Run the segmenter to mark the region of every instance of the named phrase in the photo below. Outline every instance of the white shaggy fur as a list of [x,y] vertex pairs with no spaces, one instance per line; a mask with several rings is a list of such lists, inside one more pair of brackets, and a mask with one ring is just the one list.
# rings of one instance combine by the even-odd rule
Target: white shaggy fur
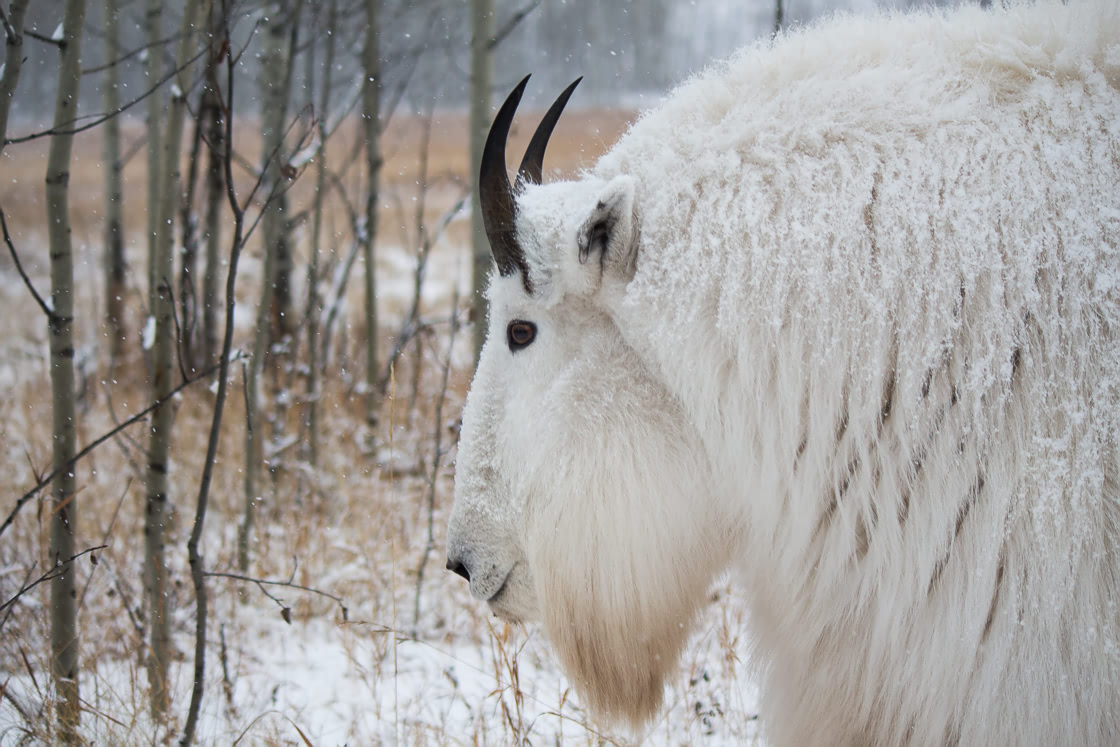
[[[448,555],[470,569],[472,593],[508,619],[541,620],[574,684],[597,714],[638,724],[653,716],[712,578],[733,567],[750,602],[767,733],[774,744],[1120,744],[1120,11],[1114,2],[1072,4],[838,20],[745,51],[675,92],[578,181],[527,187],[517,198],[517,235],[527,257],[534,294],[527,294],[518,276],[493,278],[489,335],[464,414]],[[532,345],[511,353],[505,327],[514,318],[537,324]]]

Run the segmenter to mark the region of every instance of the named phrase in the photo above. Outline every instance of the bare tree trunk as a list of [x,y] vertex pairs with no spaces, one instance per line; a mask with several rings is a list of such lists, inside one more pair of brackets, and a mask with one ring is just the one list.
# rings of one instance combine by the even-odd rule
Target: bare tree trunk
[[[173,401],[158,405],[152,415],[146,480],[145,553],[145,594],[148,602],[150,631],[150,651],[148,663],[151,708],[155,718],[161,721],[169,705],[170,692],[166,682],[170,643],[164,533],[165,515],[169,486],[169,455],[175,407]],[[158,190],[159,199],[155,206],[158,217],[155,265],[152,276],[157,284],[152,312],[156,320],[153,358],[152,399],[165,399],[174,385],[173,355],[177,341],[172,295],[173,259],[172,245],[174,209],[180,195],[180,152],[186,100],[187,76],[180,72],[173,90],[160,160],[164,167]],[[176,64],[182,68],[190,56],[192,45],[198,41],[193,33],[198,0],[185,0]]]
[[[321,22],[321,3],[311,1],[308,5],[308,16],[306,20],[300,19],[298,25],[307,29],[308,39],[302,53],[303,69],[302,100],[298,102],[301,134],[306,134],[310,141],[306,148],[316,148],[316,152],[308,161],[317,161],[322,142],[319,136],[321,131],[316,122],[316,71],[318,67],[317,53]],[[297,363],[300,353],[300,345],[305,339],[296,333],[303,332],[301,325],[307,323],[306,315],[298,320],[294,315],[294,300],[289,300],[290,318],[286,320],[288,336],[283,346],[285,363],[280,381],[285,390],[291,392],[296,378],[303,376]],[[294,70],[294,58],[300,45],[293,43],[292,48],[293,64],[291,69]],[[314,204],[320,198],[317,193],[312,199],[310,214],[314,214]],[[294,271],[295,257],[290,257],[291,267]],[[289,276],[289,293],[291,291]],[[310,211],[300,211],[305,214]]]
[[[123,353],[126,333],[124,318],[124,301],[127,266],[124,250],[122,219],[122,203],[123,195],[120,141],[120,117],[111,117],[104,124],[104,161],[106,165],[105,240],[104,259],[107,334],[109,338],[109,351],[110,369],[114,370]],[[119,0],[105,0],[105,60],[111,63],[120,57],[120,13]],[[120,102],[120,65],[110,63],[105,72],[104,87],[104,110],[110,112],[118,110]]]
[[[264,230],[274,254],[272,303],[271,308],[271,343],[287,348],[292,326],[291,302],[292,240],[290,235],[288,202],[286,190],[280,190],[273,198],[272,209],[266,213]],[[303,4],[302,0],[287,0],[280,4],[274,33],[289,35],[286,47],[277,39],[276,49],[278,53],[276,74],[270,90],[270,104],[277,107],[275,114],[275,148],[270,151],[278,176],[278,183],[286,179],[288,154],[283,143],[283,135],[289,110],[292,91],[292,74],[298,39],[299,22]]]
[[204,368],[216,364],[219,350],[218,321],[222,306],[219,297],[219,283],[222,276],[222,262],[220,249],[222,205],[225,197],[225,189],[223,172],[224,128],[217,73],[223,52],[225,12],[218,10],[219,1],[211,2],[209,22],[209,41],[210,45],[199,117],[206,127],[209,155],[206,178],[206,202],[204,226],[206,264],[202,289]]
[[775,11],[773,29],[772,34],[777,35],[782,30],[784,23],[784,13],[783,0],[775,0]]
[[[472,30],[469,125],[470,129],[471,183],[476,183],[489,122],[493,69],[492,41],[494,25],[494,0],[471,0]],[[471,227],[472,243],[472,293],[469,319],[471,323],[475,366],[478,361],[485,338],[488,309],[486,295],[487,278],[492,264],[490,249],[483,222],[477,188],[472,195]]]
[[[46,176],[47,217],[50,251],[52,313],[49,324],[53,421],[52,458],[55,465],[68,464],[76,453],[76,421],[73,358],[73,262],[69,213],[69,173],[73,135],[52,135],[50,142]],[[52,673],[58,697],[58,722],[61,740],[67,743],[76,742],[80,717],[79,694],[79,644],[77,624],[75,569],[71,566],[51,584],[50,607]],[[64,130],[77,117],[80,76],[80,44],[85,11],[85,0],[66,0],[54,121],[54,128]],[[52,492],[54,504],[50,512],[50,561],[55,564],[74,556],[77,513],[76,481],[73,470],[67,469],[56,478]]]
[[0,76],[0,154],[3,150],[6,137],[6,130],[11,104],[20,75],[24,58],[23,41],[24,18],[31,0],[12,0],[8,15],[8,26],[12,27],[9,33],[5,28],[5,57],[3,65],[3,72]]
[[[156,90],[148,99],[147,122],[147,166],[148,192],[147,196],[148,298],[149,314],[154,315],[156,288],[158,281],[155,276],[157,243],[160,172],[160,158],[162,154],[161,135],[161,122],[165,113],[165,98],[161,90]],[[162,30],[161,26],[163,4],[161,0],[147,0],[145,15],[145,27],[148,45],[146,70],[147,84],[153,87],[161,78],[163,69],[161,48],[158,44]]]
[[379,30],[380,0],[366,0],[366,43],[364,52],[363,113],[368,182],[363,243],[365,274],[366,365],[365,394],[365,415],[368,423],[375,425],[379,395],[377,356],[378,322],[376,304],[375,244],[377,233],[377,213],[380,169],[382,162],[380,151],[380,101],[381,85],[379,55]]
[[419,396],[424,354],[423,335],[419,329],[423,285],[428,257],[432,244],[429,240],[424,214],[428,187],[428,175],[432,121],[435,100],[433,99],[429,104],[423,124],[418,156],[419,168],[418,180],[419,194],[416,200],[415,220],[417,252],[416,265],[414,274],[413,301],[405,327],[413,334],[414,361],[410,399],[406,413],[407,427],[412,427],[412,420]]
[[182,239],[180,255],[179,295],[178,299],[181,339],[179,349],[188,372],[193,372],[198,361],[196,336],[197,306],[196,274],[198,251],[197,216],[194,207],[194,199],[201,152],[201,144],[204,122],[200,117],[195,120],[190,154],[188,158],[189,169],[185,187],[182,191],[180,207],[180,227]]
[[[273,279],[269,350],[263,362],[268,366],[272,406],[268,419],[273,447],[268,464],[273,487],[283,468],[283,453],[279,448],[285,437],[288,407],[291,399],[287,390],[292,369],[294,315],[292,311],[291,277],[293,269],[293,238],[286,184],[275,193],[274,234],[273,242],[275,257]],[[288,0],[288,15],[286,23],[288,42],[284,52],[284,74],[280,91],[282,95],[282,114],[278,121],[280,128],[292,127],[286,123],[291,104],[294,64],[297,51],[303,0]],[[281,145],[275,156],[281,184],[294,178],[297,172],[288,163],[290,153],[281,136]]]
[[323,198],[327,189],[326,176],[327,117],[329,111],[334,53],[334,43],[337,24],[337,0],[331,0],[326,21],[326,46],[322,77],[320,84],[320,101],[317,114],[320,145],[316,160],[316,188],[313,209],[313,224],[308,272],[307,311],[306,315],[308,342],[307,418],[307,459],[312,468],[318,464],[319,400],[320,396],[319,345],[319,323],[322,312],[322,300],[319,287],[320,264],[319,259],[323,218]]
[[261,123],[263,139],[262,183],[267,199],[261,220],[264,246],[264,262],[261,298],[257,313],[252,355],[248,365],[246,388],[246,432],[244,482],[244,510],[238,536],[238,564],[241,572],[248,571],[251,538],[258,496],[257,474],[261,460],[260,444],[263,433],[258,415],[259,377],[270,343],[271,316],[275,287],[277,250],[285,232],[283,224],[286,217],[277,195],[282,188],[283,140],[289,93],[286,73],[290,51],[286,51],[285,42],[289,22],[293,21],[286,0],[275,0],[267,7],[268,22],[262,33],[263,48],[261,55]]

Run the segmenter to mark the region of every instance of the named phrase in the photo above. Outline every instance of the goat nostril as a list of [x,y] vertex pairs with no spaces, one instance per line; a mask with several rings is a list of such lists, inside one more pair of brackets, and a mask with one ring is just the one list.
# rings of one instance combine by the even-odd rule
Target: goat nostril
[[468,570],[461,562],[448,560],[446,567],[449,570],[459,575],[467,581],[470,582],[470,575]]

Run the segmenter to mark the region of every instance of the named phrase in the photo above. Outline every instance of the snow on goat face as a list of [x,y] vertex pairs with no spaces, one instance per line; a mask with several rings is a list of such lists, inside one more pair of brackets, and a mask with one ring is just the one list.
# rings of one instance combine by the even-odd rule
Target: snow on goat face
[[727,562],[718,541],[720,521],[704,499],[710,474],[696,434],[679,405],[621,337],[609,310],[632,272],[637,229],[632,183],[624,176],[607,183],[592,179],[543,186],[539,184],[544,145],[575,83],[560,97],[537,131],[512,190],[505,172],[504,145],[510,122],[526,81],[521,82],[497,115],[483,159],[481,186],[487,227],[499,272],[491,278],[489,330],[465,409],[456,471],[455,502],[448,530],[448,568],[468,578],[472,594],[505,620],[542,622],[558,656],[590,707],[601,715],[641,723],[659,708],[664,676],[673,668],[712,575]]

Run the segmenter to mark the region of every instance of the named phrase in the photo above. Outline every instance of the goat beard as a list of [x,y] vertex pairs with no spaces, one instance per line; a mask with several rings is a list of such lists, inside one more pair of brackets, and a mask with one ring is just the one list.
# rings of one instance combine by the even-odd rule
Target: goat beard
[[645,554],[613,538],[594,536],[591,542],[554,542],[534,559],[543,626],[563,669],[594,719],[607,723],[625,722],[636,730],[656,716],[661,707],[665,682],[674,674],[712,577],[706,573],[688,574],[682,567],[661,572],[644,562]]

